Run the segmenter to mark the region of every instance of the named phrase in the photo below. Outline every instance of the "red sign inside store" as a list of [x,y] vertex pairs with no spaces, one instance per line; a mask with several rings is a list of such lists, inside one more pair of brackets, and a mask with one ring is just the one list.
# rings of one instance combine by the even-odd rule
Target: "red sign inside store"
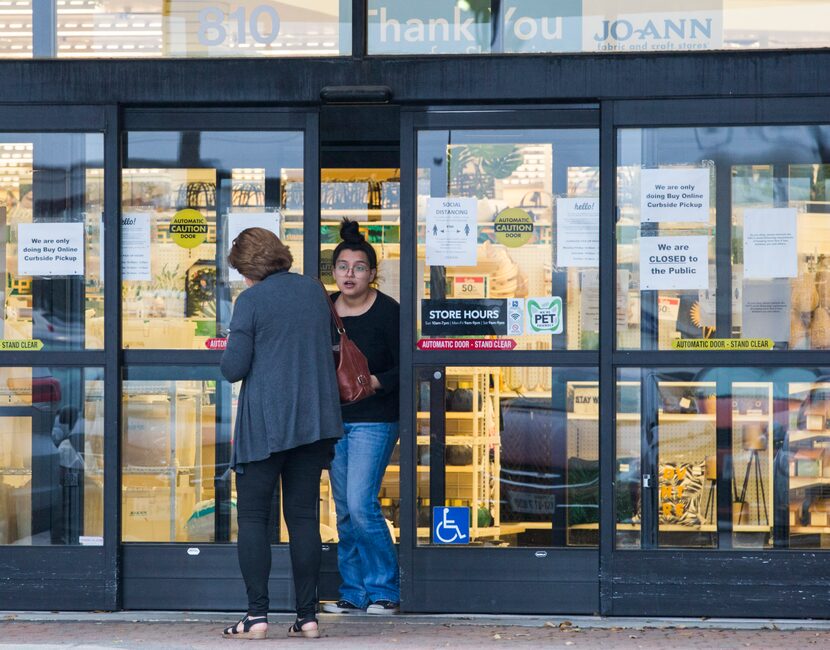
[[513,350],[517,344],[515,340],[511,339],[420,339],[417,344],[418,350]]
[[227,338],[210,338],[205,341],[205,345],[208,349],[213,350],[222,350],[226,349],[227,343]]

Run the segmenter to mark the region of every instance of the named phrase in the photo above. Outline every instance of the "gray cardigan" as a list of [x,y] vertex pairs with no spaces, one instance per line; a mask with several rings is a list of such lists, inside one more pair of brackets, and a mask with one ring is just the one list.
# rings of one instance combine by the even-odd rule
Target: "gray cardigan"
[[316,280],[295,273],[277,272],[242,292],[235,303],[227,346],[221,361],[221,373],[230,382],[243,381],[238,401],[231,466],[240,473],[244,463],[265,459],[271,454],[326,439],[342,437],[343,432],[340,404],[332,351],[331,314],[323,288]]

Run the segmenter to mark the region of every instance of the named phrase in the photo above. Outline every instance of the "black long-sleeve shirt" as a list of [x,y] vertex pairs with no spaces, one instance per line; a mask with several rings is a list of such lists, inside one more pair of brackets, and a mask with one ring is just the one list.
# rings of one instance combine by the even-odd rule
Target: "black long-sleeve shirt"
[[[378,291],[376,299],[367,312],[358,316],[341,317],[348,336],[367,358],[370,373],[377,377],[382,387],[373,396],[351,405],[342,406],[343,422],[396,422],[399,418],[399,360],[400,306],[394,299]],[[341,293],[337,292],[332,295],[332,301],[336,301]]]

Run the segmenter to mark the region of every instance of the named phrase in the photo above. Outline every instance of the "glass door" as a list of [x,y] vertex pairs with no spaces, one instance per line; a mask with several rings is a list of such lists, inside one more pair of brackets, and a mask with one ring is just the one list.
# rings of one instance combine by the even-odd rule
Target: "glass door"
[[414,467],[402,472],[402,490],[410,494],[402,501],[404,598],[412,611],[442,609],[505,612],[596,611],[598,607],[599,509],[599,385],[597,373],[599,336],[599,137],[596,111],[411,112],[404,116],[402,211],[413,215],[411,227],[402,238],[404,285],[414,287],[413,295],[402,297],[402,321],[412,367],[409,389],[403,396],[402,457],[414,459]]
[[[111,322],[116,287],[105,280],[104,251],[111,244],[105,235],[115,228],[114,197],[104,153],[115,132],[105,132],[106,110],[79,107],[64,111],[45,107],[30,111],[0,110],[0,267],[3,283],[0,299],[0,539],[10,588],[0,587],[0,604],[9,609],[112,609],[116,603],[114,550],[117,544],[110,472],[115,450],[112,428],[116,413],[111,404],[116,378],[114,359],[105,353],[105,343],[111,344],[105,325]],[[20,588],[20,584],[38,585],[36,589]],[[69,566],[74,579],[66,579]]]
[[[203,112],[127,112],[121,144],[121,324],[125,362],[121,377],[121,536],[124,558],[124,606],[128,608],[160,607],[233,608],[244,605],[244,591],[236,558],[236,506],[234,477],[229,466],[239,384],[228,384],[217,369],[236,297],[245,289],[243,278],[227,265],[227,256],[234,237],[249,226],[270,229],[288,245],[293,257],[292,273],[315,272],[318,265],[318,216],[317,115],[294,111]],[[291,582],[285,536],[280,524],[280,501],[274,497],[274,580]],[[274,607],[291,606],[287,599],[281,603],[275,594]]]

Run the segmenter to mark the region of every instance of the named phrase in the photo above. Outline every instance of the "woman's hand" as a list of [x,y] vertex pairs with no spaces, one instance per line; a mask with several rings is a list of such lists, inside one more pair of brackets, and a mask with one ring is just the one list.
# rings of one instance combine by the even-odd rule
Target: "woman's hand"
[[375,375],[370,375],[370,384],[373,389],[377,391],[382,389],[382,386],[378,379]]

